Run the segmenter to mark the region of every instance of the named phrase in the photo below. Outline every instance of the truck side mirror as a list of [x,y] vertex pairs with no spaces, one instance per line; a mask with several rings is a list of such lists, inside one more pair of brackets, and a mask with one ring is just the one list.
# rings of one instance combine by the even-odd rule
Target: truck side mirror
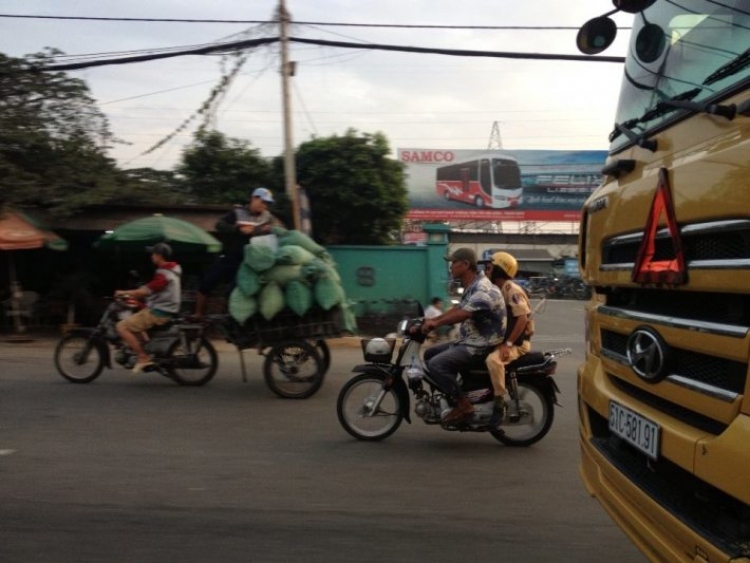
[[589,55],[594,55],[600,53],[608,48],[613,42],[617,33],[617,27],[614,21],[610,18],[606,16],[601,16],[588,21],[582,26],[577,35],[576,41],[578,49],[583,53]]
[[589,55],[594,55],[600,53],[608,48],[613,42],[617,33],[617,27],[615,23],[609,16],[619,11],[634,14],[638,13],[647,8],[655,2],[655,0],[612,0],[615,9],[600,16],[587,21],[578,32],[576,41],[578,49],[583,53]]

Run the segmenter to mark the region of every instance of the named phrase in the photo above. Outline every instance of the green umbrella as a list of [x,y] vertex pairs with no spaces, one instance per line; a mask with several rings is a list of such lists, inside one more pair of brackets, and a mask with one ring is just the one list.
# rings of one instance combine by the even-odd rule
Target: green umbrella
[[220,252],[222,246],[221,242],[204,230],[190,223],[179,219],[167,217],[160,214],[154,214],[153,216],[128,222],[102,236],[95,244],[99,249],[106,250],[118,248],[140,252],[144,252],[144,247],[161,242],[167,242],[178,256],[187,253],[205,252],[214,253]]

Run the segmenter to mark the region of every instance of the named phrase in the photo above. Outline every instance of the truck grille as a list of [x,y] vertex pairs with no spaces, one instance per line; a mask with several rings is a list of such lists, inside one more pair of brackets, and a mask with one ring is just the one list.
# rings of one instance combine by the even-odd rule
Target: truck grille
[[[747,364],[718,357],[699,353],[684,349],[673,347],[671,349],[674,360],[672,364],[672,372],[687,379],[735,394],[743,394],[747,375]],[[601,330],[602,352],[607,355],[629,365],[627,357],[627,344],[628,336],[603,329]]]
[[[746,267],[750,266],[750,219],[711,222],[684,226],[680,230],[686,262],[690,268],[715,268]],[[611,238],[603,242],[601,270],[633,268],[644,233],[632,233]],[[655,240],[655,260],[670,260],[675,258],[673,245],[668,231],[665,227],[657,232]]]

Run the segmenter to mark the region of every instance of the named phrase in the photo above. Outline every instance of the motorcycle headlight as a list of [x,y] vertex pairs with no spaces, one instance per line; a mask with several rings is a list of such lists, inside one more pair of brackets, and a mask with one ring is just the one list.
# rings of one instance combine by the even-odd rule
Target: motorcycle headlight
[[397,332],[399,336],[403,336],[407,335],[407,328],[409,321],[408,319],[404,319],[399,322],[397,328]]

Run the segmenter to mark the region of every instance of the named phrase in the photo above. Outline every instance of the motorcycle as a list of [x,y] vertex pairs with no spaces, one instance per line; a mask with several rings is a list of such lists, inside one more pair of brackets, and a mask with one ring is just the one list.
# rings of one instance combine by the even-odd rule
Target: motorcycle
[[[121,340],[114,327],[118,321],[130,315],[140,306],[137,301],[126,296],[113,299],[103,313],[97,326],[92,328],[79,328],[70,330],[57,344],[54,355],[54,363],[61,376],[73,383],[89,383],[102,373],[104,367],[113,368],[112,359],[118,364],[130,370],[137,362],[137,354]],[[149,340],[144,345],[144,349],[153,359],[153,364],[145,368],[144,372],[154,371],[185,386],[199,386],[205,384],[214,377],[218,367],[218,358],[215,348],[204,335],[204,328],[202,324],[189,323],[180,318],[163,325],[152,328],[149,332]],[[110,351],[114,347],[114,356]]]
[[443,423],[443,418],[452,409],[445,392],[430,375],[420,356],[420,349],[426,338],[421,329],[423,319],[408,319],[399,322],[398,333],[403,339],[395,362],[391,362],[396,339],[362,339],[362,350],[366,363],[352,368],[356,375],[343,386],[337,399],[337,411],[339,422],[348,433],[359,440],[372,441],[385,439],[398,429],[404,418],[411,424],[409,389],[415,397],[414,413],[426,424],[437,425],[450,431],[488,432],[503,444],[510,446],[529,446],[541,440],[552,427],[559,389],[552,376],[556,371],[557,359],[572,352],[570,348],[526,354],[506,366],[506,383],[510,397],[505,418],[498,426],[490,426],[494,403],[494,394],[483,357],[479,356],[475,365],[459,374],[459,382],[463,391],[474,407],[473,416],[468,420],[453,424]]

